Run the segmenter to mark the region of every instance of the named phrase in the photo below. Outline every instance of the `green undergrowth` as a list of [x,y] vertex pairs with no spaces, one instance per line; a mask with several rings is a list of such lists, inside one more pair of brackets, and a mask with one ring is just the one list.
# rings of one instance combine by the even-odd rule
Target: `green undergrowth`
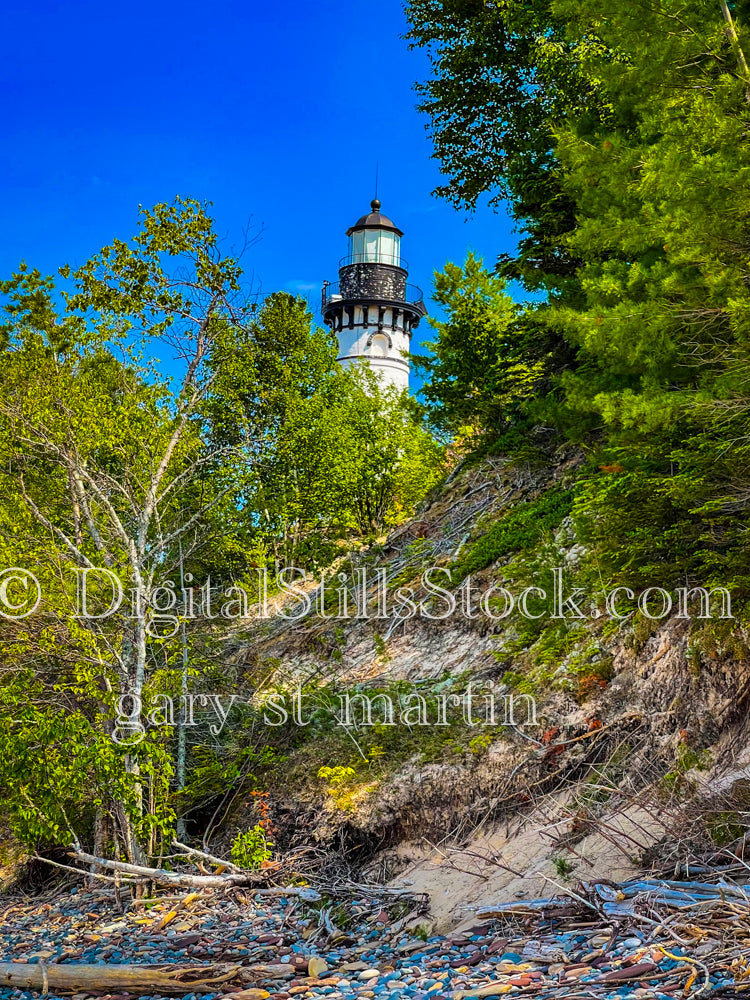
[[548,533],[559,527],[563,520],[570,514],[573,504],[573,494],[568,490],[553,487],[534,500],[514,507],[501,518],[490,525],[450,567],[454,584],[458,584],[466,577],[485,568],[502,557],[534,546]]
[[[308,724],[290,735],[296,745],[283,764],[283,780],[287,787],[318,787],[325,791],[333,804],[342,809],[351,808],[361,787],[379,784],[410,761],[419,766],[439,762],[468,761],[483,754],[505,732],[499,707],[494,725],[487,714],[485,696],[490,689],[474,681],[471,722],[466,718],[464,706],[452,704],[452,696],[461,697],[469,682],[469,677],[444,678],[438,683],[395,682],[386,686],[360,687],[349,691],[351,701],[350,726],[341,725],[345,693],[329,688],[309,690],[308,695],[312,708],[304,719]],[[359,695],[366,695],[372,704],[371,725],[363,711]],[[393,725],[389,724],[388,699],[393,707]],[[442,706],[443,695],[447,704],[447,712]]]
[[[496,716],[489,715],[487,695],[494,690],[482,681],[461,675],[421,683],[397,682],[380,686],[360,686],[349,689],[349,725],[343,725],[347,692],[331,686],[308,685],[299,693],[276,689],[243,710],[234,726],[228,727],[211,744],[191,751],[190,783],[181,800],[181,810],[195,811],[217,794],[238,803],[237,823],[250,831],[236,848],[255,858],[265,847],[254,840],[253,795],[265,789],[284,789],[284,798],[318,798],[339,810],[348,812],[408,763],[418,767],[439,762],[470,765],[488,752],[493,743],[507,734],[502,697],[504,688],[495,686]],[[462,697],[471,681],[473,694],[470,720]],[[528,705],[523,701],[514,722],[526,723]],[[370,698],[371,714],[369,720],[361,696]],[[393,718],[389,718],[388,705],[393,706]]]
[[709,749],[697,749],[681,742],[677,748],[674,762],[671,768],[662,778],[662,791],[664,795],[681,798],[691,794],[695,787],[695,782],[690,776],[690,771],[706,771],[710,769],[712,762],[712,755]]

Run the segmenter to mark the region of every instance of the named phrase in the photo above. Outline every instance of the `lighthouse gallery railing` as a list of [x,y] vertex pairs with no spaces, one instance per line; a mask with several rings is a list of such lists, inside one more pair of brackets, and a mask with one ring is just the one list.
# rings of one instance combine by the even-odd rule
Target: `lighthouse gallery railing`
[[[345,300],[340,291],[340,282],[324,284],[322,291],[322,304],[323,308],[335,301]],[[402,301],[408,303],[423,304],[424,300],[422,291],[418,286],[408,283],[405,286],[405,295],[391,301]]]

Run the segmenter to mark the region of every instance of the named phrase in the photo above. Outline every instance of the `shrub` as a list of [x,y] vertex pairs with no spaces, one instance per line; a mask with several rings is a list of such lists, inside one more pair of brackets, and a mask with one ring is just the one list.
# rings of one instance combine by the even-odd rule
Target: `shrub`
[[260,824],[256,824],[253,828],[237,835],[231,847],[231,856],[234,863],[243,869],[256,870],[261,868],[264,862],[270,859],[272,843],[267,837],[266,832]]

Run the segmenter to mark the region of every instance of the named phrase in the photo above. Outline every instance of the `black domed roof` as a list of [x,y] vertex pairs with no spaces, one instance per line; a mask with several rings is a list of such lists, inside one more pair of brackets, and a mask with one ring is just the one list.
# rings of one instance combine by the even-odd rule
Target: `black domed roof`
[[381,203],[376,197],[371,203],[371,207],[372,211],[368,214],[361,217],[355,224],[347,230],[346,235],[349,236],[356,231],[366,229],[383,229],[391,231],[395,233],[399,236],[403,236],[403,232],[397,228],[390,218],[380,213]]

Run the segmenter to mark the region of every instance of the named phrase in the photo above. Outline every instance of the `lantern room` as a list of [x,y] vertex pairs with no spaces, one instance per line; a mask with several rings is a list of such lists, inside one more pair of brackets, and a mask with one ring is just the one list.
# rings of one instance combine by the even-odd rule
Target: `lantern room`
[[375,198],[371,203],[372,212],[362,217],[346,232],[349,239],[349,255],[341,264],[380,263],[400,267],[406,266],[401,260],[400,243],[403,234],[388,217],[380,213],[381,202]]

